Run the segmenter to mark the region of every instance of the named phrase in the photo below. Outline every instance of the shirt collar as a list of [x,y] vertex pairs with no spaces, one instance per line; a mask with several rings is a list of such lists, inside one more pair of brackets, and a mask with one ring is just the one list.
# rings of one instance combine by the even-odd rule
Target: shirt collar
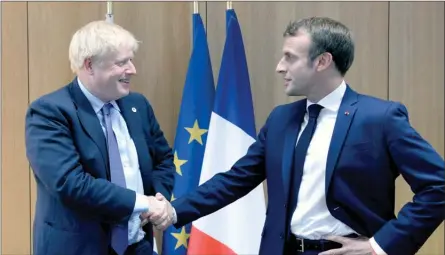
[[[331,111],[337,112],[340,106],[341,102],[346,90],[346,84],[344,80],[343,80],[341,84],[333,91],[318,102],[318,104]],[[308,100],[307,101],[307,107],[308,107],[314,103]]]
[[[100,112],[102,108],[107,102],[104,102],[100,99],[95,96],[90,92],[88,90],[82,83],[78,77],[77,80],[77,81],[81,90],[88,100],[92,106],[94,111],[96,114]],[[110,103],[111,103],[116,110],[120,111],[120,109],[115,101],[114,100],[109,102]]]

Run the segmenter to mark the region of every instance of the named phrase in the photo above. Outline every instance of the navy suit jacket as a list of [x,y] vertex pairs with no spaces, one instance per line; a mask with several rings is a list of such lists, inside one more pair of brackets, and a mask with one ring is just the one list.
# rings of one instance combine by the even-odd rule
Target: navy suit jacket
[[[348,86],[340,107],[329,151],[326,168],[326,186],[327,206],[333,216],[349,226],[361,235],[374,238],[387,254],[411,255],[417,251],[444,219],[445,197],[444,160],[410,125],[406,108],[401,103],[386,101],[356,93]],[[229,171],[216,175],[193,192],[172,202],[177,214],[177,222],[174,226],[178,228],[187,223],[214,212],[247,194],[267,178],[268,203],[259,254],[283,254],[285,241],[289,236],[289,222],[291,215],[287,211],[293,154],[297,138],[306,109],[306,99],[276,107],[272,112],[245,156],[240,159]],[[403,176],[415,194],[413,201],[403,207],[397,218],[394,213],[395,195],[395,180],[399,175]]]
[[[134,207],[136,197],[135,192],[112,184],[110,180],[106,140],[99,121],[90,103],[80,89],[76,78],[72,83],[31,103],[26,115],[26,152],[37,183],[37,197],[34,222],[33,249],[35,255],[92,255],[107,254],[110,241],[110,226],[115,223],[128,221]],[[130,135],[136,146],[145,195],[153,195],[158,191],[166,197],[170,199],[174,181],[174,168],[172,152],[159,126],[149,102],[141,94],[132,93],[117,101],[128,127]],[[147,224],[144,228],[148,242],[153,243],[153,232],[151,224]],[[132,112],[133,106],[138,111]]]

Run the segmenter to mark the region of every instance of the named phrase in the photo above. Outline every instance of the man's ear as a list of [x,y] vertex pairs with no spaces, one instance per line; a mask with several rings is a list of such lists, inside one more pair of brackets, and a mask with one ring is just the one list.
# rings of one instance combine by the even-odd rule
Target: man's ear
[[332,63],[333,61],[333,57],[330,53],[326,52],[318,56],[317,66],[317,70],[320,71],[327,69]]
[[84,65],[85,69],[89,74],[93,74],[94,73],[92,59],[90,58],[86,58],[84,61]]

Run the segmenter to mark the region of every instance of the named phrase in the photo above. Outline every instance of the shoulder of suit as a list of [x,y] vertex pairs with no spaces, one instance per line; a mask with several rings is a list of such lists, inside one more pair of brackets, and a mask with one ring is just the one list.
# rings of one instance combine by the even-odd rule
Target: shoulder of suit
[[405,106],[402,102],[394,100],[385,99],[374,96],[362,94],[358,94],[358,107],[363,107],[367,108],[368,107],[373,109],[374,111],[378,109],[383,109],[385,110],[392,106],[396,105],[398,106],[405,107]]
[[381,98],[374,96],[363,94],[357,93],[358,97],[358,101],[361,102],[371,103],[384,104],[391,104],[393,101],[386,99]]
[[152,108],[152,106],[150,102],[146,96],[138,92],[131,92],[121,100],[125,100],[126,102],[130,102],[135,104],[141,107],[141,106],[143,107],[147,106],[150,108]]
[[272,112],[283,112],[294,111],[296,107],[300,106],[300,105],[305,103],[306,101],[306,99],[301,99],[296,101],[284,104],[279,105],[273,108]]
[[142,94],[138,92],[132,92],[134,91],[130,92],[127,96],[124,97],[127,99],[131,100],[135,100],[148,101],[148,99]]
[[71,96],[69,92],[69,86],[72,83],[65,85],[60,88],[48,93],[44,94],[37,98],[33,100],[30,104],[30,106],[43,103],[51,105],[60,106],[73,105]]
[[364,115],[369,121],[376,120],[386,121],[386,116],[391,115],[391,112],[401,112],[406,115],[409,115],[408,110],[405,104],[399,101],[381,98],[374,96],[356,93],[358,94],[358,98],[356,106],[359,114]]
[[279,105],[275,106],[269,114],[268,119],[269,120],[273,119],[275,120],[277,119],[288,118],[294,114],[298,109],[301,104],[305,104],[306,99],[302,99],[297,101],[289,103]]

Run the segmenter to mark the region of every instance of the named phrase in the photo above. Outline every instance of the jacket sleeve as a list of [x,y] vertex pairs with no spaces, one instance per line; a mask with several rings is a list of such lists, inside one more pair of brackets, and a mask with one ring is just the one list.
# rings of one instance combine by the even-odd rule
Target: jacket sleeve
[[236,162],[228,171],[218,173],[201,185],[194,191],[174,200],[172,204],[176,212],[176,222],[173,227],[178,228],[182,226],[214,212],[232,203],[246,195],[264,181],[266,177],[265,162],[265,144],[269,120],[266,123],[259,133],[257,139],[248,149],[247,153]]
[[173,155],[172,150],[168,143],[160,126],[156,118],[153,110],[151,106],[148,101],[144,98],[147,108],[149,123],[149,129],[150,135],[152,139],[153,144],[150,146],[153,151],[153,155],[154,165],[153,169],[152,176],[153,185],[155,193],[159,192],[168,200],[170,200],[172,192],[174,186],[175,174],[175,167],[173,159]]
[[136,197],[135,192],[118,186],[104,179],[96,179],[85,171],[80,163],[80,158],[73,141],[70,125],[71,120],[67,119],[57,106],[41,99],[31,104],[26,115],[25,137],[26,145],[26,153],[37,182],[56,198],[62,201],[65,205],[81,212],[87,213],[93,217],[97,217],[104,221],[114,222],[127,221],[131,215],[135,204]]
[[392,220],[387,223],[374,235],[374,239],[383,250],[389,255],[402,254],[415,254],[421,247],[444,219],[445,199],[445,178],[444,161],[431,145],[424,140],[410,125],[406,108],[401,103],[393,103],[389,108],[386,115],[385,124],[385,134],[388,150],[397,169],[410,186],[414,194],[412,202],[406,203],[399,213],[397,218]]

